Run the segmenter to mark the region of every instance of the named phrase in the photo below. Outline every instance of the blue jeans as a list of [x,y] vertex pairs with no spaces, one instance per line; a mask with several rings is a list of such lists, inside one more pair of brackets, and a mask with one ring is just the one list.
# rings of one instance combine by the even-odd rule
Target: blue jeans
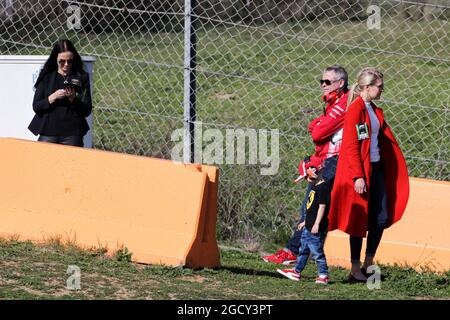
[[306,191],[306,195],[302,203],[299,212],[300,210],[300,219],[296,226],[295,225],[295,230],[293,234],[289,240],[286,246],[286,248],[290,250],[293,254],[298,255],[301,244],[302,231],[304,228],[302,230],[298,230],[297,228],[298,224],[304,221],[306,216],[306,206],[308,198],[308,195],[311,190],[313,186],[313,184],[312,183],[308,183],[307,189]]
[[326,259],[323,248],[326,234],[326,232],[320,232],[316,234],[312,234],[310,231],[303,227],[304,231],[303,230],[301,240],[301,244],[300,252],[297,258],[297,262],[295,268],[297,272],[301,273],[305,267],[308,260],[310,254],[317,264],[318,270],[318,275],[328,275],[328,269]]
[[[336,172],[336,168],[337,164],[338,156],[332,156],[334,157],[327,158],[324,162],[323,175],[324,179],[329,180],[334,179]],[[301,246],[301,242],[302,230],[297,230],[297,225],[293,234],[287,243],[286,248],[290,250],[293,254],[298,255],[300,246]],[[299,214],[300,212],[300,217],[299,224],[305,220],[306,212],[306,206],[308,198],[308,195],[311,190],[313,186],[312,183],[308,183],[308,186],[306,192],[305,197],[300,207]]]

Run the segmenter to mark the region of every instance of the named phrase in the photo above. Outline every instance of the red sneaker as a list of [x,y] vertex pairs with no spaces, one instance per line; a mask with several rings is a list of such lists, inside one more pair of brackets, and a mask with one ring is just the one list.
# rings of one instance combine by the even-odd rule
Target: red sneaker
[[327,285],[329,281],[329,277],[326,275],[320,275],[316,278],[315,283],[318,284]]
[[290,279],[295,281],[299,281],[301,276],[301,274],[296,271],[294,270],[296,269],[277,269],[277,272]]
[[288,265],[295,263],[297,258],[290,250],[286,249],[287,251],[283,249],[279,250],[275,253],[275,254],[262,257],[262,259],[266,262],[271,262],[269,263]]

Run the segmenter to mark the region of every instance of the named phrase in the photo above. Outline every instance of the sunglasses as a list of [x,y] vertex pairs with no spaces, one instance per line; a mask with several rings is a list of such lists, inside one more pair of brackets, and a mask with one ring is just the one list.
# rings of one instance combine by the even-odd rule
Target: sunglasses
[[380,89],[384,89],[384,84],[380,84],[382,85],[372,85],[378,87]]
[[74,62],[73,61],[72,59],[64,60],[66,59],[60,59],[59,61],[58,59],[58,64],[62,65],[66,65],[64,64],[68,63],[66,64],[70,65]]
[[320,85],[326,84],[328,86],[335,82],[339,81],[340,80],[335,80],[331,81],[333,80],[324,79],[320,79],[320,81],[319,79]]

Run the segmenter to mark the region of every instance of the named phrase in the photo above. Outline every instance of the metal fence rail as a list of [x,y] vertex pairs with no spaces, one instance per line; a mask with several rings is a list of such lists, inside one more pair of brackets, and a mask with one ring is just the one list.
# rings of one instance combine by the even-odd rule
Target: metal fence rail
[[[450,2],[446,0],[420,2],[388,0],[373,1],[301,0],[268,1],[258,0],[197,0],[193,17],[196,21],[196,115],[195,126],[197,143],[221,168],[221,180],[219,206],[219,237],[224,240],[245,240],[251,247],[262,240],[283,241],[290,232],[306,186],[293,184],[299,159],[313,152],[313,145],[306,128],[310,120],[323,112],[318,81],[324,67],[337,63],[346,67],[351,82],[356,81],[356,75],[363,66],[377,66],[385,75],[384,99],[380,104],[406,156],[411,176],[449,180],[449,32]],[[184,57],[184,1],[131,1],[89,0],[82,1],[0,0],[0,54],[48,54],[53,43],[60,38],[71,38],[81,54],[97,56],[94,72],[94,148],[171,159],[178,149],[175,132],[183,129],[186,120],[183,108],[185,62]],[[257,153],[257,159],[250,159],[254,146],[251,139],[259,143],[266,138],[270,155],[270,143],[279,141],[279,166],[273,175],[262,175],[260,169],[269,167]],[[240,133],[247,136],[244,158],[240,158],[236,149],[227,159],[227,134]],[[210,135],[222,137],[221,141],[212,139]]]

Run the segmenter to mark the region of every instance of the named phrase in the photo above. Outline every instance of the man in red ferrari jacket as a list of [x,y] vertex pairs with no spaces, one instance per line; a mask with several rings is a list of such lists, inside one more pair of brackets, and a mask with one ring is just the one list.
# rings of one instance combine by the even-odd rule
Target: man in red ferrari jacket
[[[314,171],[322,169],[324,179],[334,179],[339,151],[341,145],[342,135],[342,130],[347,103],[348,89],[348,75],[345,69],[339,65],[332,65],[324,70],[320,83],[322,94],[322,101],[326,103],[323,114],[311,121],[308,128],[315,146],[315,153],[301,161],[299,165],[299,175],[295,182],[298,182],[306,178],[310,181],[316,177]],[[267,262],[285,265],[295,263],[299,251],[302,229],[296,228],[285,248],[278,250],[275,254],[264,256],[262,259]],[[305,219],[307,198],[306,197],[300,208],[300,223]],[[309,183],[306,193],[307,196],[313,184]]]

